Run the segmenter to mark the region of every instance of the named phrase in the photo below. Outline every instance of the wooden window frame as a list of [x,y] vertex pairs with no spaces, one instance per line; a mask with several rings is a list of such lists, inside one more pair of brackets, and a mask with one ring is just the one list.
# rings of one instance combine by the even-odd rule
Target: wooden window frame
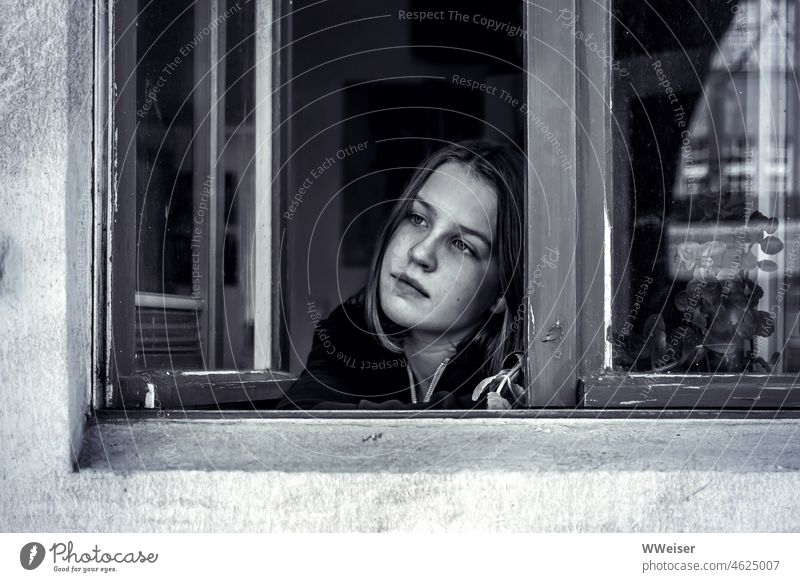
[[[552,408],[551,414],[570,416],[579,408],[592,409],[588,417],[611,409],[652,414],[657,410],[729,410],[748,413],[800,408],[800,395],[794,375],[611,374],[611,346],[607,335],[611,324],[611,242],[613,177],[610,67],[554,22],[559,10],[567,9],[579,15],[584,28],[595,31],[597,42],[611,55],[611,0],[544,0],[526,4],[527,42],[525,57],[528,95],[527,136],[528,166],[526,212],[528,217],[527,248],[556,250],[559,264],[537,278],[541,252],[528,252],[526,289],[530,314],[523,319],[528,340],[528,406],[535,409]],[[113,327],[132,320],[133,314],[113,301],[114,285],[125,285],[124,268],[112,272],[114,254],[121,251],[108,225],[134,219],[122,215],[111,203],[119,187],[112,174],[115,99],[131,99],[129,94],[114,95],[111,89],[115,69],[113,0],[98,0],[96,12],[95,57],[95,290],[94,305],[96,382],[93,398],[94,408],[181,408],[185,406],[280,398],[294,378],[281,369],[287,344],[285,326],[280,324],[279,286],[284,279],[285,260],[277,260],[270,269],[272,292],[269,306],[262,306],[273,322],[269,335],[271,360],[261,372],[134,372],[118,368],[112,347]],[[271,156],[262,158],[261,175],[280,192],[282,172],[273,180],[271,170],[279,167],[287,132],[274,130],[292,122],[282,119],[287,97],[284,91],[275,91],[275,98],[258,106],[271,109],[257,117],[257,132],[273,134]],[[271,58],[262,58],[269,75],[260,75],[257,95],[273,94],[263,86],[282,87],[289,55],[270,47]],[[266,35],[274,47],[290,45],[281,25]],[[282,13],[280,0],[267,0],[274,23],[291,16]],[[281,215],[281,200],[272,200],[272,217]],[[278,249],[277,229],[271,228],[273,249]],[[381,413],[393,418],[404,414]],[[302,411],[282,411],[281,416]],[[256,50],[263,57],[264,44]]]
[[[579,265],[574,283],[580,301],[574,305],[575,310],[568,329],[578,332],[565,334],[564,353],[570,352],[572,365],[557,369],[556,385],[577,385],[576,401],[568,403],[586,409],[693,410],[784,410],[800,408],[800,391],[795,374],[679,374],[615,373],[611,371],[611,345],[610,341],[612,288],[610,229],[613,223],[614,168],[612,158],[611,66],[591,53],[585,43],[569,43],[561,26],[561,40],[552,42],[562,55],[573,55],[574,83],[563,79],[558,86],[564,89],[563,97],[575,112],[576,171],[571,176],[558,178],[550,185],[570,194],[569,199],[578,201],[575,208],[566,208],[567,202],[558,202],[577,219],[563,230],[575,239],[575,264]],[[593,32],[601,49],[612,55],[612,0],[574,0],[571,7],[560,5],[579,15],[583,33]],[[541,296],[534,310],[535,315],[556,313],[563,321],[571,306],[572,295],[564,301]],[[571,274],[561,274],[561,278],[551,289],[554,293],[563,285],[572,285]],[[545,349],[545,355],[532,358],[541,367],[552,354]],[[544,329],[535,338],[535,351],[540,350]],[[544,4],[555,11],[559,2],[552,1]],[[570,180],[576,189],[566,188]],[[549,395],[543,386],[542,393],[545,398]]]
[[[95,4],[94,194],[95,218],[93,325],[96,341],[93,353],[95,374],[92,401],[93,408],[179,408],[196,405],[211,405],[281,398],[294,378],[282,369],[286,356],[285,325],[281,325],[280,290],[283,260],[272,261],[272,249],[280,248],[277,229],[271,227],[274,217],[281,214],[281,199],[272,196],[273,190],[281,191],[281,180],[273,181],[272,170],[286,145],[280,132],[274,132],[286,101],[273,98],[273,80],[282,79],[286,64],[281,51],[273,51],[273,46],[280,46],[283,27],[261,26],[263,34],[256,37],[256,96],[261,99],[256,114],[256,144],[269,144],[256,153],[256,203],[262,210],[258,215],[260,229],[268,238],[261,243],[266,251],[256,256],[256,288],[272,289],[255,307],[256,343],[265,347],[255,351],[254,371],[162,371],[133,369],[134,282],[129,258],[134,252],[132,236],[115,236],[115,229],[132,228],[136,224],[134,205],[113,203],[132,191],[134,164],[128,151],[126,163],[118,166],[117,145],[130,142],[132,135],[124,135],[126,125],[117,123],[117,109],[135,110],[135,87],[114,81],[121,75],[130,76],[130,59],[136,57],[135,47],[119,47],[118,23],[132,20],[134,15],[117,13],[131,8],[130,3],[99,0]],[[219,39],[212,37],[211,72],[197,89],[220,110],[222,80],[213,66]],[[215,174],[210,155],[219,136],[220,116],[214,113],[209,124],[208,149],[200,153],[217,192],[222,192],[222,177]],[[283,23],[287,16],[281,13],[283,2],[276,0],[259,0],[255,7],[258,21]],[[212,21],[219,9],[218,0],[209,0],[203,4]],[[225,198],[216,195],[219,204]]]

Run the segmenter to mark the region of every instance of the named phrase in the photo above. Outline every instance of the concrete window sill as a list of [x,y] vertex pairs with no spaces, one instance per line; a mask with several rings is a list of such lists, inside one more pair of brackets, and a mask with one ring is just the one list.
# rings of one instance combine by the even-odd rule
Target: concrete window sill
[[77,469],[82,472],[223,471],[310,473],[390,473],[515,472],[530,473],[603,472],[654,472],[791,473],[800,478],[800,419],[632,418],[630,413],[624,418],[427,418],[405,419],[381,418],[310,418],[297,414],[292,417],[221,419],[145,417],[133,414],[125,418],[106,418],[88,425]]

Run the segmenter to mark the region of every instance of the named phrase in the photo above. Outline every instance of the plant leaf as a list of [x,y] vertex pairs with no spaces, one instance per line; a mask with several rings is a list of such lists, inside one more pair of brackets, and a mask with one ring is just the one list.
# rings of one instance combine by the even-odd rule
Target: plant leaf
[[766,272],[774,272],[778,270],[778,265],[774,262],[770,260],[762,260],[757,263],[758,267],[762,270]]
[[767,236],[762,239],[759,243],[763,252],[769,255],[774,255],[778,253],[783,250],[784,246],[783,242],[777,237],[771,236]]
[[769,220],[764,214],[757,210],[750,214],[748,222],[748,227],[762,231],[765,230],[768,224]]
[[766,232],[770,234],[774,234],[776,232],[779,225],[778,220],[775,218],[769,218],[768,221],[767,225],[765,227]]
[[511,408],[511,404],[504,398],[495,392],[491,392],[487,395],[486,408],[488,410],[506,410]]
[[492,382],[496,380],[496,376],[490,376],[481,381],[476,387],[473,392],[472,397],[472,401],[477,401],[482,395],[486,390]]

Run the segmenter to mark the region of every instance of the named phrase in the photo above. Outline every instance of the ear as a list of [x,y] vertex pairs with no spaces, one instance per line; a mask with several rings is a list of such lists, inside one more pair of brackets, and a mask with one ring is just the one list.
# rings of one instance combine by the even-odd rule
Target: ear
[[506,309],[506,303],[504,295],[500,295],[493,305],[490,308],[491,313],[497,315],[503,313]]

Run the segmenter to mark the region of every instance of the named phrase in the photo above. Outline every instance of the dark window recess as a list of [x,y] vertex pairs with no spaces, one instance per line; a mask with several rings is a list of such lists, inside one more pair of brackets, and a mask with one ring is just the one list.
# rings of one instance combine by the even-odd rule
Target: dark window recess
[[346,125],[347,143],[358,143],[368,138],[373,145],[360,155],[348,160],[345,169],[344,210],[340,219],[341,229],[345,234],[342,245],[343,265],[367,267],[371,258],[372,247],[363,241],[376,241],[393,204],[421,160],[441,145],[440,139],[444,136],[453,141],[470,138],[483,132],[484,104],[482,97],[478,92],[464,94],[463,88],[451,83],[433,81],[379,82],[367,85],[350,86],[345,89]]
[[[423,12],[439,12],[442,18],[421,21],[413,27],[411,36],[414,56],[423,60],[451,65],[478,64],[490,65],[494,70],[513,74],[520,70],[514,65],[521,63],[524,43],[519,41],[527,37],[522,22],[526,2],[487,2],[483,0],[411,0],[409,10]],[[451,47],[442,49],[433,47]]]

